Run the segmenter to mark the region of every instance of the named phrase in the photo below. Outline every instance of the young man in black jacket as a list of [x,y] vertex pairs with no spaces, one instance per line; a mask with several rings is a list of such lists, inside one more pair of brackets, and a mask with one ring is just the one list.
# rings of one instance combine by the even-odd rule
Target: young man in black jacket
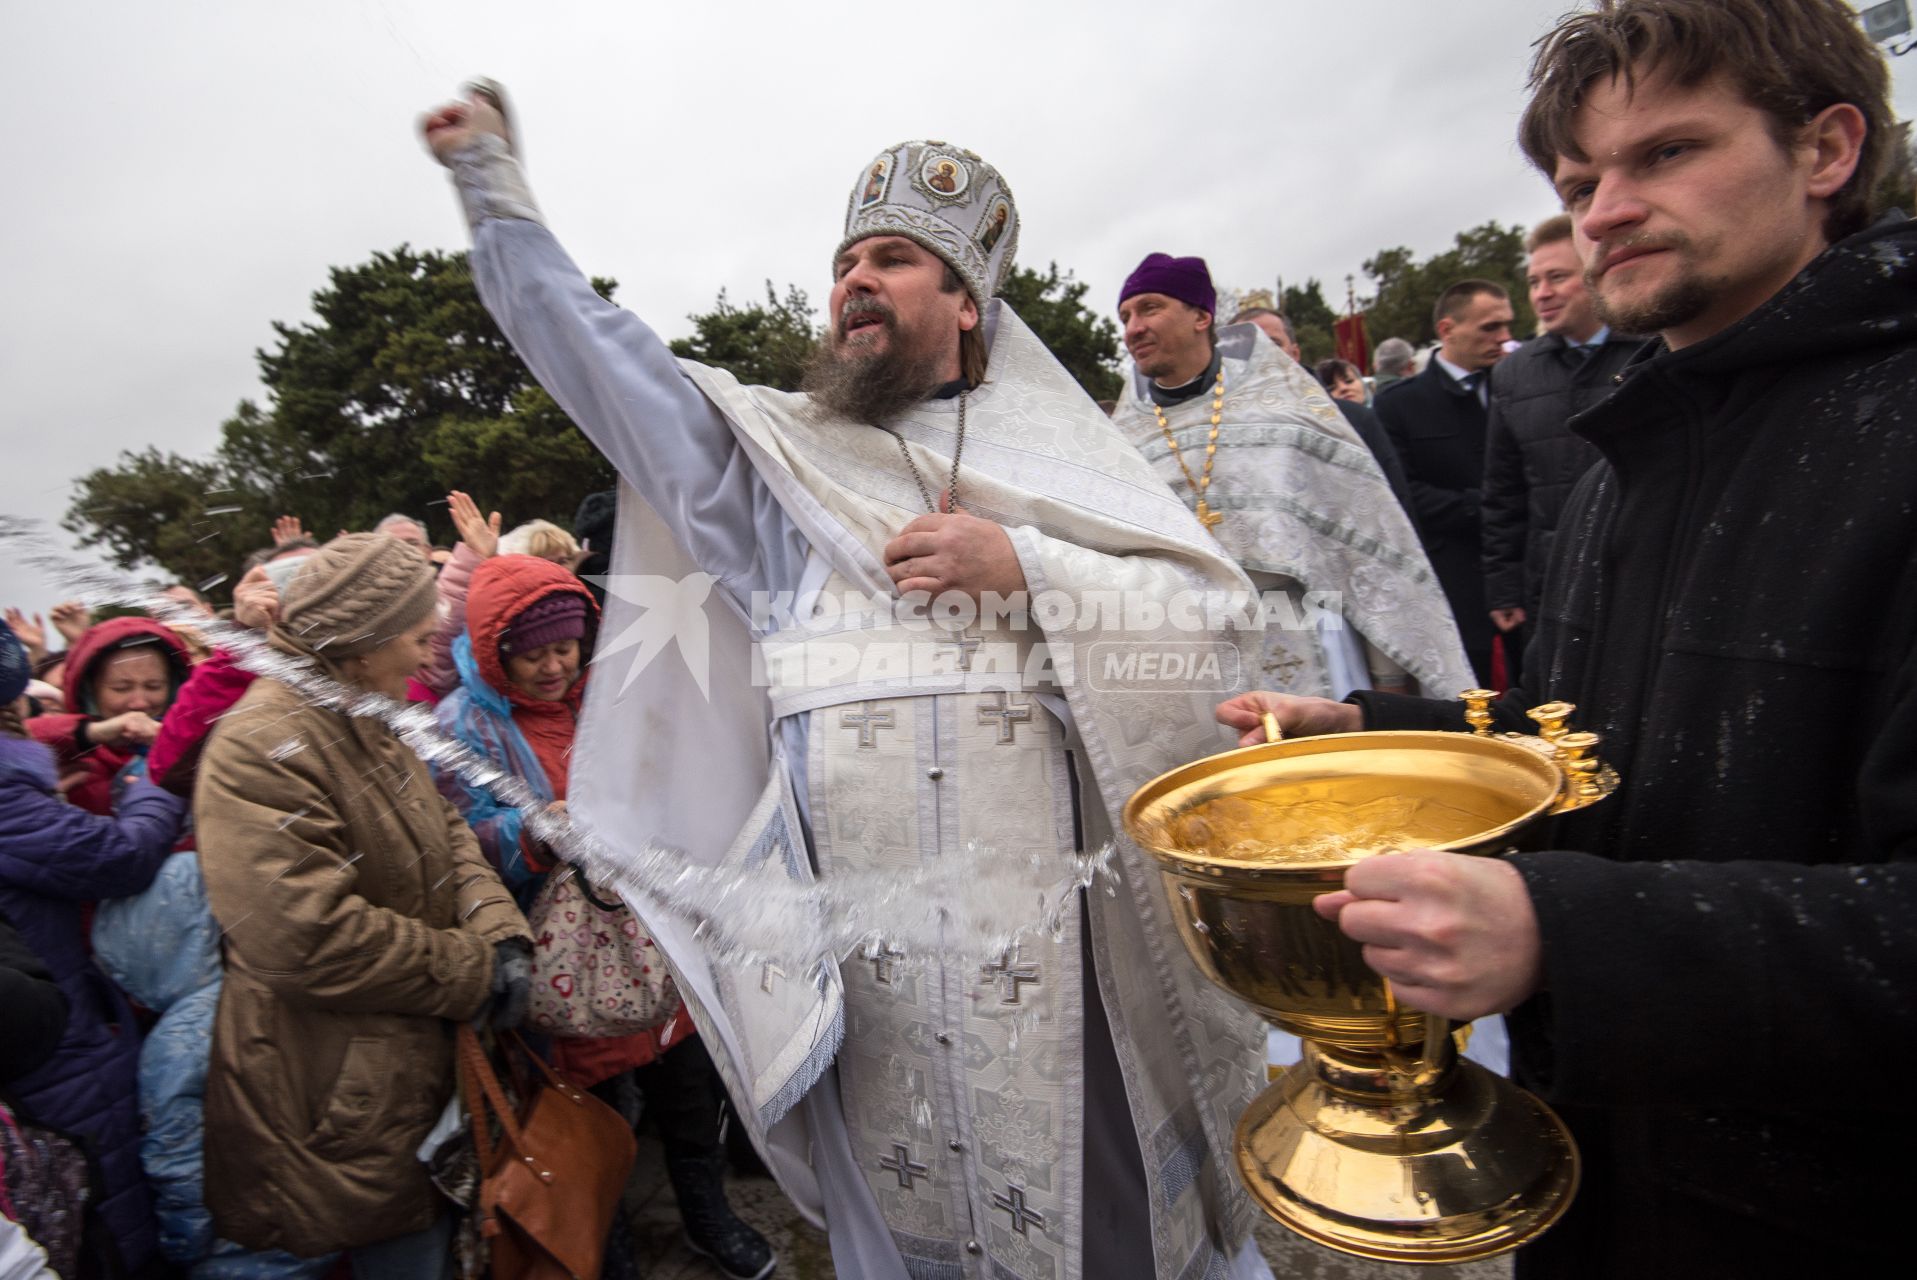
[[[1886,67],[1840,0],[1603,0],[1562,22],[1541,44],[1520,140],[1565,202],[1602,316],[1616,329],[1657,334],[1608,400],[1575,420],[1603,457],[1567,503],[1523,683],[1499,704],[1500,728],[1526,729],[1522,708],[1553,697],[1573,701],[1624,779],[1617,795],[1556,824],[1548,851],[1491,860],[1424,850],[1361,862],[1321,905],[1408,1004],[1459,1019],[1508,1010],[1517,1069],[1570,1123],[1585,1155],[1584,1185],[1565,1220],[1518,1256],[1520,1276],[1739,1277],[1885,1274],[1908,1263],[1898,1078],[1917,1046],[1917,418],[1917,225],[1898,216],[1870,222],[1868,200],[1891,140]],[[1297,733],[1404,727],[1464,729],[1453,705],[1365,693],[1346,703],[1253,694],[1219,708],[1249,738],[1262,705]]]

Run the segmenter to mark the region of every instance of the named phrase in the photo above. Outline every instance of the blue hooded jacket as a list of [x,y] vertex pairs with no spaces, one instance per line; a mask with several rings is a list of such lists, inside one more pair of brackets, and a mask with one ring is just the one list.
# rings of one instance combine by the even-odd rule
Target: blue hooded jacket
[[[551,803],[554,791],[532,747],[514,721],[510,700],[488,683],[478,668],[469,634],[463,634],[454,642],[453,655],[461,685],[438,704],[436,715],[442,730],[501,766],[531,788],[540,800]],[[460,810],[521,907],[527,907],[547,874],[526,863],[520,839],[525,819],[521,811],[498,800],[489,789],[469,783],[455,774],[435,769],[438,787]]]

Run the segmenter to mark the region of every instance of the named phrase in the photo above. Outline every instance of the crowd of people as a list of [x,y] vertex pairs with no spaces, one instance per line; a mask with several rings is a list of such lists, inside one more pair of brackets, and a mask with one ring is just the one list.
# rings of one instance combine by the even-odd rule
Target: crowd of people
[[[500,532],[501,519],[455,491],[448,506],[461,540],[451,549],[429,545],[421,521],[398,515],[320,546],[289,516],[244,567],[224,620],[190,587],[168,587],[169,617],[63,603],[49,624],[11,609],[0,633],[0,941],[8,1032],[1,1082],[10,1250],[30,1250],[56,1276],[430,1277],[452,1267],[458,1203],[441,1191],[415,1153],[455,1092],[451,1025],[471,1019],[503,1032],[524,1016],[534,941],[525,918],[560,859],[482,789],[430,769],[381,722],[324,708],[207,634],[217,621],[251,632],[347,689],[436,706],[444,731],[533,785],[549,811],[561,813],[599,604],[573,570],[591,550],[546,520]],[[725,1091],[682,1005],[654,1027],[618,1038],[543,1037],[543,1052],[572,1079],[657,1127],[690,1244],[731,1276],[763,1277],[775,1263],[769,1244],[733,1213],[726,1198]],[[643,1274],[622,1227],[608,1244],[606,1276]],[[47,1274],[0,1250],[8,1277]]]
[[[1255,302],[1227,317],[1202,257],[1145,254],[1114,300],[1131,369],[1122,397],[1101,411],[996,294],[1014,265],[1021,215],[995,167],[946,142],[901,142],[860,168],[833,260],[828,326],[797,395],[686,361],[595,289],[548,228],[516,151],[509,100],[489,81],[422,121],[469,222],[479,296],[536,377],[622,475],[565,528],[504,522],[453,491],[450,548],[403,514],[319,544],[289,515],[244,567],[224,616],[182,585],[166,610],[7,612],[0,647],[0,1276],[436,1277],[480,1270],[498,1222],[448,1164],[462,1147],[455,1027],[503,1038],[553,995],[534,976],[565,928],[546,913],[576,870],[553,840],[577,814],[608,840],[662,845],[740,885],[894,876],[995,852],[1058,864],[1115,839],[1124,803],[1146,780],[1243,737],[1471,727],[1459,691],[1495,689],[1494,725],[1522,733],[1540,703],[1573,701],[1624,781],[1614,797],[1552,823],[1548,849],[1489,859],[1423,849],[1357,861],[1317,905],[1410,1008],[1458,1020],[1505,1017],[1513,1075],[1559,1111],[1583,1152],[1583,1184],[1567,1216],[1516,1254],[1521,1277],[1874,1275],[1901,1260],[1900,1179],[1882,1174],[1883,1124],[1844,1083],[1917,1049],[1909,860],[1917,850],[1917,453],[1909,426],[1917,230],[1872,200],[1892,138],[1886,65],[1840,0],[1600,0],[1541,39],[1519,142],[1565,206],[1525,241],[1531,334],[1497,283],[1460,279],[1434,303],[1435,347],[1380,342],[1372,376],[1340,359],[1305,368],[1288,318]],[[1117,839],[1104,886],[983,964],[954,905],[949,953],[870,947],[802,967],[714,946],[663,906],[641,924],[684,997],[622,1034],[529,1036],[556,1076],[657,1127],[689,1243],[727,1275],[763,1280],[778,1259],[726,1201],[727,1130],[743,1132],[800,1211],[824,1226],[840,1277],[1268,1277],[1233,1157],[1233,1125],[1266,1077],[1264,1030],[1192,963],[1150,861]],[[702,580],[697,664],[598,641],[642,614],[578,576],[591,571]],[[915,601],[1193,597],[1259,599],[1262,625],[1180,629],[1177,610],[954,612],[950,626],[895,626]],[[354,709],[430,703],[439,730],[488,767],[429,766],[385,720]],[[1230,660],[1223,684],[1163,683],[1130,657],[1196,644]],[[616,1220],[602,1274],[645,1271]],[[834,662],[753,661],[829,648]],[[764,599],[806,602],[768,621]]]

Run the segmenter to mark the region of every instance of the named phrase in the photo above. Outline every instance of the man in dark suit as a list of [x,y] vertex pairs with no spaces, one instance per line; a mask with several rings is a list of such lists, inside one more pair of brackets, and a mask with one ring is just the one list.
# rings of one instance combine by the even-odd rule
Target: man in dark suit
[[[1408,483],[1401,463],[1386,431],[1374,412],[1365,405],[1333,397],[1333,402],[1375,457],[1393,493],[1416,527]],[[1261,306],[1241,308],[1233,317],[1231,323],[1252,323],[1266,333],[1278,347],[1303,367],[1300,348],[1290,330],[1289,322],[1277,311]]]
[[1503,356],[1514,314],[1506,290],[1489,281],[1469,278],[1449,286],[1435,303],[1434,318],[1440,344],[1423,373],[1391,385],[1379,394],[1375,408],[1395,446],[1407,478],[1415,520],[1434,570],[1450,603],[1470,662],[1482,682],[1490,682],[1493,628],[1486,602],[1481,562],[1480,497],[1484,469],[1489,396],[1488,371]]
[[1569,215],[1560,214],[1537,225],[1527,240],[1527,288],[1543,332],[1498,364],[1492,377],[1481,512],[1483,568],[1487,601],[1494,626],[1503,634],[1511,682],[1519,680],[1517,660],[1525,642],[1527,620],[1537,614],[1545,568],[1562,507],[1579,479],[1599,457],[1596,447],[1570,430],[1570,418],[1609,396],[1618,375],[1643,344],[1639,339],[1615,333],[1597,314],[1594,300],[1585,288]]

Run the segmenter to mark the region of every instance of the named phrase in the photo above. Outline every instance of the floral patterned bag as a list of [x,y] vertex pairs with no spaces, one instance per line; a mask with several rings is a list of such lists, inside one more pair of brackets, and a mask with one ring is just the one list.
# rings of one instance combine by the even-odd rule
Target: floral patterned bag
[[642,934],[639,920],[623,903],[599,898],[576,867],[562,862],[542,886],[527,915],[535,941],[528,1023],[539,1032],[578,1039],[633,1035],[668,1024],[681,1005],[672,979],[654,943]]
[[47,1253],[49,1266],[57,1275],[72,1280],[82,1274],[81,1262],[86,1253],[88,1216],[94,1201],[91,1171],[85,1151],[71,1138],[53,1131],[19,1123],[12,1110],[0,1102],[0,1212],[14,1221]]

